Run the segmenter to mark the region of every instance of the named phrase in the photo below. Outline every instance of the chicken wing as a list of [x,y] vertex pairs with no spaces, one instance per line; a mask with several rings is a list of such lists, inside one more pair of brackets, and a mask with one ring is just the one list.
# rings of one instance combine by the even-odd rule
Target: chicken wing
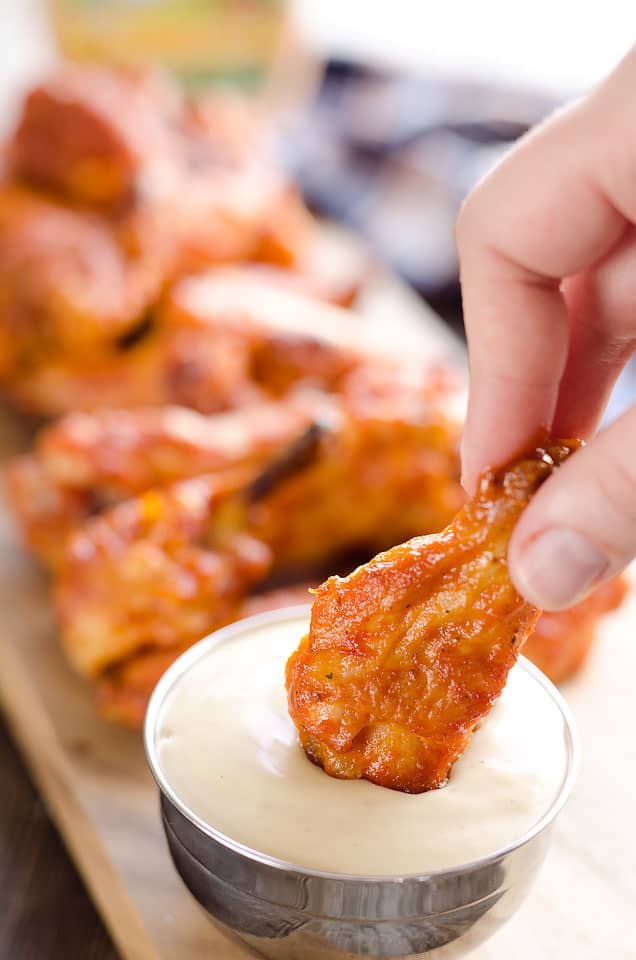
[[[107,670],[97,683],[96,703],[99,714],[106,719],[133,729],[142,728],[147,705],[153,690],[162,675],[189,645],[188,644],[166,648],[150,648]],[[308,603],[310,599],[310,585],[302,584],[273,590],[248,597],[227,620],[229,622],[271,610]]]
[[[355,249],[329,258],[320,229],[267,148],[265,126],[255,109],[236,97],[219,96],[187,104],[164,78],[137,72],[66,65],[29,95],[8,150],[8,179],[0,189],[0,377],[11,400],[28,411],[47,414],[67,410],[79,399],[83,408],[97,406],[104,381],[111,390],[110,403],[155,402],[134,384],[132,357],[119,377],[119,346],[134,341],[164,292],[180,276],[221,264],[258,261],[269,264],[268,282],[304,290],[313,297],[349,304],[367,271],[366,258]],[[153,388],[157,388],[145,366],[150,352],[143,349],[138,359]],[[155,355],[154,370],[162,371],[171,362]],[[160,336],[153,341],[160,352],[171,348]],[[193,355],[207,347],[199,341]]]
[[178,123],[183,108],[177,93],[164,77],[136,70],[114,70],[103,67],[67,63],[61,66],[26,96],[14,135],[8,145],[8,162],[14,176],[50,191],[73,203],[118,210],[134,199],[144,174],[151,167],[173,161],[176,144],[170,129]]
[[262,390],[251,380],[250,363],[251,340],[248,332],[231,326],[204,322],[164,322],[156,310],[143,318],[137,327],[103,346],[96,355],[77,357],[44,357],[33,363],[15,368],[2,384],[2,391],[15,407],[30,414],[51,417],[77,410],[91,411],[106,407],[132,407],[173,404],[185,406],[207,413],[238,407],[264,398]]
[[7,493],[26,543],[49,569],[55,570],[63,556],[67,537],[89,517],[148,489],[212,471],[218,474],[241,467],[256,470],[310,425],[320,411],[321,397],[313,394],[301,394],[284,403],[264,403],[234,412],[205,417],[184,407],[139,408],[132,410],[107,409],[93,414],[74,413],[45,429],[37,436],[34,450],[10,462],[5,473]]
[[[249,255],[257,249],[279,205],[285,213],[289,182],[278,173],[266,143],[264,116],[244,98],[230,94],[209,96],[199,103],[185,101],[176,85],[159,72],[65,63],[28,94],[7,151],[9,171],[13,179],[45,189],[65,202],[116,217],[140,204],[164,206],[171,217],[165,222],[174,236],[207,257],[206,262]],[[288,223],[287,235],[302,236],[304,225],[300,215]]]
[[[285,271],[262,271],[256,266],[217,270],[179,283],[135,327],[103,344],[96,356],[84,353],[79,357],[47,355],[24,363],[12,362],[1,389],[18,408],[34,414],[57,415],[76,410],[168,404],[179,404],[207,413],[243,406],[272,396],[279,396],[301,381],[332,389],[349,369],[364,358],[364,321],[353,313],[319,302],[298,290]],[[8,337],[7,359],[17,343],[8,327],[9,312],[0,317],[0,346],[4,329]],[[33,336],[35,346],[40,343],[41,327]]]
[[441,534],[413,539],[380,555],[345,578],[331,577],[318,589],[312,610],[310,632],[287,663],[288,706],[307,756],[333,776],[351,779],[362,778],[400,791],[417,793],[444,785],[451,768],[501,692],[509,672],[540,614],[515,591],[508,573],[506,557],[509,539],[518,517],[537,489],[569,453],[572,445],[559,443],[536,451],[502,469],[485,473],[477,494]]
[[543,612],[534,631],[528,639],[524,648],[524,655],[538,666],[556,685],[573,676],[583,665],[595,640],[599,621],[603,615],[616,609],[620,606],[628,591],[628,583],[625,577],[617,577],[600,586],[588,597],[570,609],[556,612]]
[[245,486],[245,477],[239,473],[231,477],[203,476],[181,482],[163,490],[149,491],[139,498],[128,500],[101,516],[96,517],[70,540],[56,593],[57,607],[63,628],[62,645],[77,671],[91,676],[149,646],[170,647],[202,637],[230,619],[251,586],[262,580],[271,568],[273,558],[267,546],[244,530],[236,518],[241,506],[237,493]]
[[[256,479],[243,475],[239,484],[220,501],[218,476],[199,477],[193,495],[187,482],[147,493],[87,522],[70,540],[61,565],[56,597],[65,646],[76,666],[92,675],[146,647],[192,643],[218,624],[217,581],[193,579],[189,567],[178,573],[184,556],[217,565],[230,544],[247,539],[263,560],[257,580],[246,578],[238,602],[267,575],[321,564],[351,548],[380,548],[415,530],[437,530],[452,517],[463,497],[459,483],[458,424],[448,416],[446,406],[455,393],[431,379],[421,381],[418,394],[401,407],[389,401],[390,390],[399,391],[397,372],[394,387],[364,391],[359,382],[352,394],[324,398],[319,421]],[[170,616],[157,614],[157,593],[164,597]]]
[[166,269],[166,245],[151,216],[135,213],[115,222],[66,207],[26,189],[5,184],[0,187],[0,376],[21,375],[42,361],[48,362],[61,355],[67,358],[80,357],[85,362],[87,352],[111,343],[130,329],[158,297],[163,285]]

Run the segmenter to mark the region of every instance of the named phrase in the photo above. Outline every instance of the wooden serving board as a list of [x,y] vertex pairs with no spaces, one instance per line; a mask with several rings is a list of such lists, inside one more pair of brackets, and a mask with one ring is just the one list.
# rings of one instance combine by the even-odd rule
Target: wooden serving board
[[[95,717],[89,688],[70,671],[58,648],[44,577],[19,548],[8,512],[0,506],[0,701],[24,758],[124,960],[245,960],[248,954],[218,933],[181,884],[171,864],[161,830],[156,792],[147,769],[139,736],[106,724]],[[584,751],[578,787],[557,828],[553,847],[537,884],[517,916],[477,953],[481,960],[605,960],[633,960],[635,955],[633,908],[636,901],[636,872],[633,868],[636,796],[636,754],[634,728],[636,661],[636,600],[632,599],[620,612],[607,619],[599,643],[586,670],[564,691],[577,717]],[[415,307],[406,291],[386,286],[366,304],[379,323]],[[0,450],[5,457],[16,451],[24,441],[12,420],[0,422]],[[452,351],[452,346],[429,318],[432,351]]]

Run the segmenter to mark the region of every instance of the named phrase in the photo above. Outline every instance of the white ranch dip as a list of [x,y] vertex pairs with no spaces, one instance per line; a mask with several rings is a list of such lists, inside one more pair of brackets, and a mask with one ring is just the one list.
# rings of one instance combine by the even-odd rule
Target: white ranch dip
[[159,714],[156,737],[159,764],[170,787],[192,812],[217,830],[248,847],[303,867],[349,874],[388,875],[424,872],[461,865],[519,840],[545,814],[560,791],[566,771],[567,749],[563,716],[547,690],[519,665],[512,670],[505,691],[459,761],[454,765],[447,787],[418,795],[406,795],[362,781],[333,780],[305,757],[287,712],[284,676],[285,661],[307,629],[307,617],[295,615],[276,623],[252,623],[190,665],[169,690]]

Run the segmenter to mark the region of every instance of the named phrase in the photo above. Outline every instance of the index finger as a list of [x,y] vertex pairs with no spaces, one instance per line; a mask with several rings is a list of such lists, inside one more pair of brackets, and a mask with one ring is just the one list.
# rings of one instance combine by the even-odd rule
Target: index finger
[[569,333],[567,311],[560,287],[561,280],[599,263],[620,239],[628,221],[636,220],[636,125],[627,101],[636,78],[636,48],[591,96],[560,113],[522,140],[468,198],[458,218],[457,235],[471,378],[468,413],[463,446],[464,483],[471,490],[480,472],[489,465],[504,463],[528,444],[541,426],[551,426],[568,354]]

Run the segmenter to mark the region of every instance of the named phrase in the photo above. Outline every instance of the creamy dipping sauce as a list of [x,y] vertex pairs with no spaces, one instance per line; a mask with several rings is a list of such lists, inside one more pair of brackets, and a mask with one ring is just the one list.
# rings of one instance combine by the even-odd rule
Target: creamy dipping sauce
[[254,624],[209,651],[185,670],[167,693],[155,727],[158,763],[172,791],[202,820],[225,835],[256,850],[303,867],[341,873],[376,875],[408,874],[458,866],[517,841],[545,814],[560,791],[567,768],[566,727],[559,707],[539,682],[519,665],[512,670],[505,691],[457,764],[446,788],[417,795],[407,795],[362,781],[336,781],[310,762],[298,744],[295,728],[287,713],[284,674],[285,661],[307,629],[307,618],[295,615],[276,623]]

